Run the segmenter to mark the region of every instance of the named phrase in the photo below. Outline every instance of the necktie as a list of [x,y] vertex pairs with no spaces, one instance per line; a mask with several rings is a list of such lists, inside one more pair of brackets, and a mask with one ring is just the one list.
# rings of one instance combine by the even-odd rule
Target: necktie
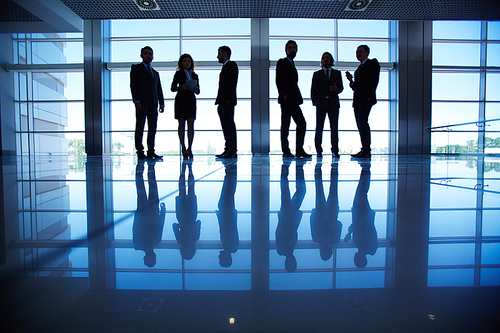
[[147,66],[149,74],[152,76],[150,77],[154,77],[152,69],[150,65],[148,66]]
[[327,79],[331,78],[330,77],[330,68],[328,68],[327,71]]

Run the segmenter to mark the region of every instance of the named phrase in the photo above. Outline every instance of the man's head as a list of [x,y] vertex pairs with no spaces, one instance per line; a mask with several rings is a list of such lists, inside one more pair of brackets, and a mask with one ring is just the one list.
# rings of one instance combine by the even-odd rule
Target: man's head
[[231,49],[227,46],[224,45],[224,46],[219,47],[217,56],[219,63],[224,63],[228,60],[230,59],[231,53]]
[[285,46],[285,50],[287,57],[291,58],[289,59],[294,59],[297,53],[298,49],[297,43],[293,40],[289,40],[286,44]]
[[153,50],[150,46],[146,46],[141,49],[141,58],[144,60],[142,61],[148,65],[152,62],[153,58]]
[[321,66],[327,68],[333,66],[334,59],[330,52],[324,52],[321,59]]
[[366,45],[359,45],[356,51],[356,57],[358,61],[362,62],[366,60],[367,59],[370,52],[370,50],[368,46]]

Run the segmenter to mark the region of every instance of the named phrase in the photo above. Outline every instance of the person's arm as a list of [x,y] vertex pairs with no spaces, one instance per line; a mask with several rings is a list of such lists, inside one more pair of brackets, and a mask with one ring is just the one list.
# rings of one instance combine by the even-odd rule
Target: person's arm
[[142,107],[141,106],[139,92],[139,85],[138,68],[134,65],[131,66],[130,77],[130,86],[131,90],[132,100],[134,104],[137,109],[141,109]]
[[312,103],[315,107],[318,103],[318,85],[317,72],[313,73],[313,74],[311,86],[311,92],[310,92]]
[[338,71],[338,73],[336,83],[337,88],[336,93],[339,94],[343,91],[344,87],[343,88],[343,83],[342,76],[340,71]]
[[[373,58],[370,62],[369,71],[369,79],[367,83],[367,96],[375,96],[375,92],[378,85],[380,73],[380,65],[377,59]],[[369,97],[368,100],[372,99]]]
[[159,108],[159,112],[162,113],[164,112],[164,98],[161,83],[159,73],[157,73],[158,77],[157,91],[158,95],[158,100],[160,105]]
[[285,100],[287,99],[288,91],[287,92],[286,75],[286,69],[285,67],[286,65],[285,61],[289,61],[285,59],[281,59],[277,61],[276,70],[276,84],[278,92],[279,97],[281,97]]
[[171,86],[171,91],[174,92],[179,91],[180,89],[179,75],[179,71],[176,71],[173,77],[172,83]]

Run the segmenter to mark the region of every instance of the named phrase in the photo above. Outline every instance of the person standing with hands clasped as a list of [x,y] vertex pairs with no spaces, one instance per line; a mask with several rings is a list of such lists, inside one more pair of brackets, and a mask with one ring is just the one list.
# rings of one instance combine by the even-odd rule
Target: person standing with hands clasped
[[331,150],[334,157],[340,157],[338,143],[338,121],[340,104],[338,94],[343,91],[343,86],[341,72],[332,68],[334,61],[333,56],[328,52],[324,52],[321,59],[321,64],[322,68],[313,74],[311,89],[311,97],[313,105],[316,106],[316,118],[315,145],[318,159],[322,157],[322,140],[324,124],[326,115],[328,115],[331,133]]
[[[156,154],[154,149],[158,115],[158,104],[160,105],[159,112],[163,114],[164,108],[164,99],[160,80],[159,73],[150,66],[153,59],[153,48],[146,46],[141,49],[141,57],[144,62],[131,66],[130,77],[130,83],[132,98],[136,111],[135,146],[138,158],[141,159],[149,158],[161,160],[162,156]],[[142,141],[146,119],[147,118],[148,124],[147,147],[148,145],[147,157],[144,153],[144,148]]]
[[360,152],[350,155],[355,158],[371,158],[371,136],[370,127],[368,123],[369,114],[372,106],[376,104],[376,89],[379,81],[380,69],[380,65],[377,59],[367,59],[371,49],[366,45],[359,45],[356,51],[356,58],[361,63],[354,73],[354,78],[351,73],[346,72],[346,76],[350,83],[350,86],[353,91],[353,105],[356,122],[361,140],[362,147]]
[[216,155],[216,158],[237,158],[237,141],[236,128],[234,120],[234,110],[237,103],[237,98],[236,91],[238,76],[238,67],[236,62],[230,60],[231,50],[228,46],[221,46],[218,50],[217,58],[219,63],[223,64],[219,77],[219,84],[217,96],[215,103],[218,107],[217,111],[219,116],[225,141],[225,148],[223,153]]
[[310,154],[306,153],[303,147],[306,130],[306,123],[300,105],[304,102],[298,86],[298,73],[293,61],[297,53],[298,49],[297,43],[290,39],[285,46],[286,57],[278,60],[276,67],[276,82],[278,93],[278,102],[281,108],[281,125],[280,134],[283,157],[288,158],[293,158],[294,156],[290,151],[288,138],[291,119],[296,123],[296,157],[303,158],[311,158]]
[[[178,134],[181,146],[183,159],[189,159],[193,158],[192,147],[194,136],[194,122],[196,118],[196,99],[195,95],[200,93],[198,76],[194,71],[194,62],[192,58],[189,54],[182,54],[178,62],[178,66],[172,82],[171,89],[172,92],[177,91],[174,107],[174,117],[179,121],[178,130]],[[188,129],[187,131],[188,143],[187,149],[185,143],[185,127],[186,121]]]

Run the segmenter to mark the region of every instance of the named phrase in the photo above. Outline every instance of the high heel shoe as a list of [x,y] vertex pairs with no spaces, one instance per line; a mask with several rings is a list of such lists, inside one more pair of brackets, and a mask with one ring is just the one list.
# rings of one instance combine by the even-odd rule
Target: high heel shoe
[[189,157],[188,151],[184,148],[183,147],[182,152],[183,159],[188,159]]
[[192,159],[193,158],[193,154],[191,150],[192,149],[188,149],[187,154],[189,159]]

